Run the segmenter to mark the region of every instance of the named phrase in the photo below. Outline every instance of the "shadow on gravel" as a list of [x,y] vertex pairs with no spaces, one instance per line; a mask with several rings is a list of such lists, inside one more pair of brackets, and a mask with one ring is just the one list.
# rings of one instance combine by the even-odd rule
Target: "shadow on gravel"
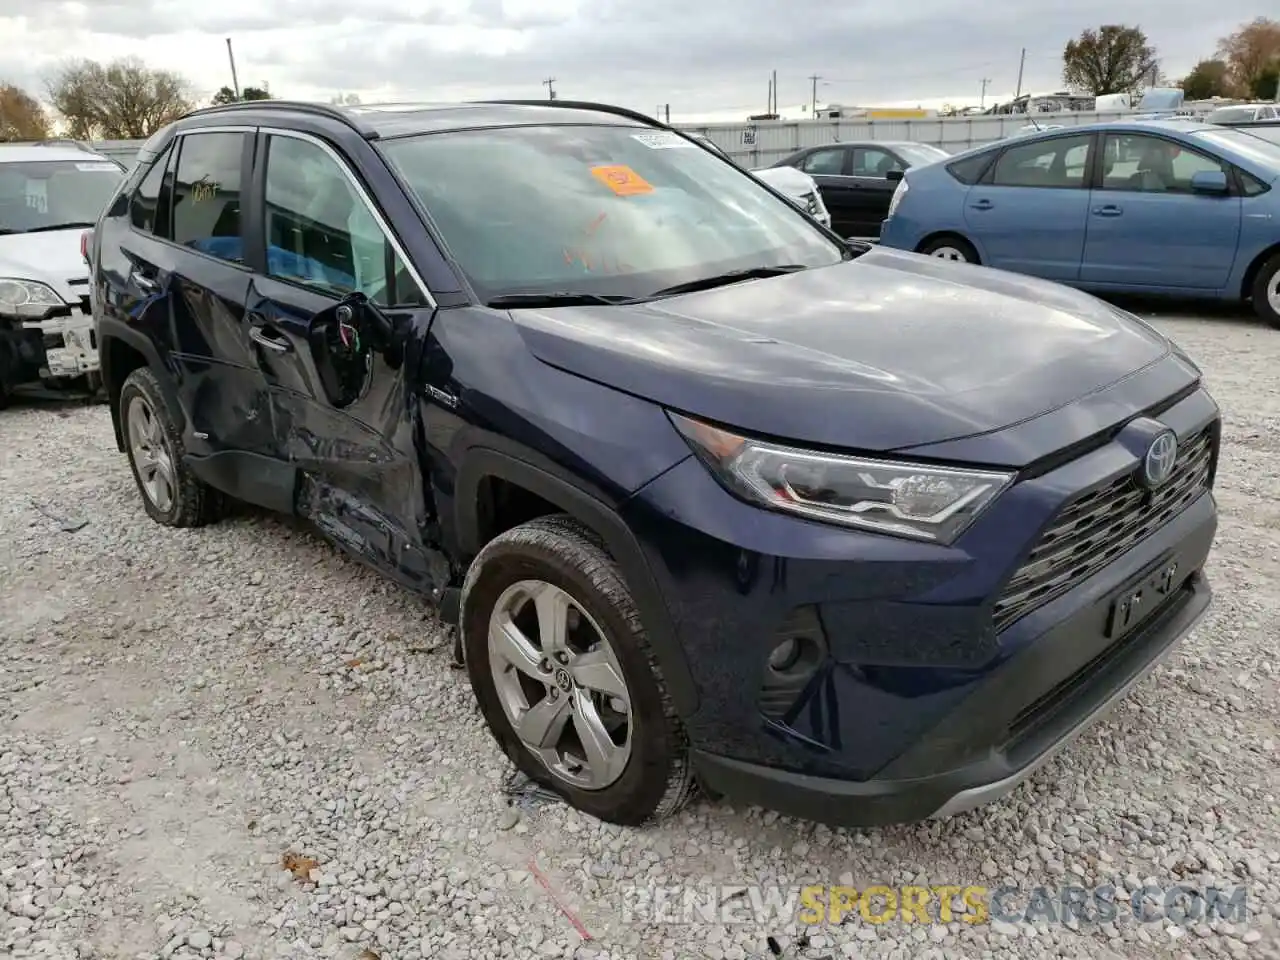
[[1246,303],[1188,299],[1189,300],[1128,295],[1109,295],[1103,299],[1117,306],[1146,318],[1193,319],[1197,320],[1234,323],[1266,328],[1250,305]]

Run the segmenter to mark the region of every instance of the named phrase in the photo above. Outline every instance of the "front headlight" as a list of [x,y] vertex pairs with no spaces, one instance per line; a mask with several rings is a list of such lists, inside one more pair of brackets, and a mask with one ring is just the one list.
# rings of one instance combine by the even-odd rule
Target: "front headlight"
[[41,319],[53,309],[65,306],[65,302],[51,287],[36,281],[12,278],[0,278],[0,314],[16,317]]
[[1014,473],[942,467],[872,459],[798,449],[749,438],[673,413],[668,414],[676,427],[721,483],[743,498],[765,507],[809,518],[886,534],[950,545],[974,520],[1014,479]]
[[904,179],[899,182],[892,195],[886,216],[886,219],[891,218],[908,190],[907,181]]

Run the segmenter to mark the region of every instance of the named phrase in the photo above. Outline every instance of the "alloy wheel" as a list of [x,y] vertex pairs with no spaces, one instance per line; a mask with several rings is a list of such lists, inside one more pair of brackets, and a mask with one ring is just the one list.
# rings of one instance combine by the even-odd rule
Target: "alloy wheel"
[[173,457],[159,420],[149,402],[140,395],[134,395],[129,401],[126,415],[130,454],[144,494],[155,508],[163,513],[171,509],[174,502],[176,483]]
[[524,580],[507,587],[495,605],[489,622],[488,643],[490,666],[498,698],[517,737],[558,778],[582,790],[601,790],[615,782],[623,774],[631,754],[632,720],[631,698],[621,667],[604,632],[567,591],[541,580]]
[[930,255],[933,257],[946,260],[960,262],[967,262],[967,258],[963,252],[957,248],[952,246],[942,246],[933,250]]
[[1269,305],[1276,313],[1280,313],[1280,271],[1277,271],[1271,278],[1266,289],[1266,294]]

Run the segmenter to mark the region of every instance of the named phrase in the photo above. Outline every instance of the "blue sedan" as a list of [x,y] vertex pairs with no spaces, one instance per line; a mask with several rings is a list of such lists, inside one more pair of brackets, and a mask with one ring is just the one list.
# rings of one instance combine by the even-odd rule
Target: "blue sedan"
[[1038,276],[1099,293],[1116,292],[1252,301],[1258,316],[1280,329],[1280,144],[1245,131],[1185,120],[1108,122],[1033,133],[962,153],[951,159],[908,170],[896,191],[881,233],[881,245]]

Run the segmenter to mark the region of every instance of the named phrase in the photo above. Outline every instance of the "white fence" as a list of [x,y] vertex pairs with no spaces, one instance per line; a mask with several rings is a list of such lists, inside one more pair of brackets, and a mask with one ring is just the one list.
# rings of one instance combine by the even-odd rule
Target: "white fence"
[[[801,148],[831,143],[861,140],[912,141],[934,145],[953,153],[1008,137],[1030,124],[1032,117],[1026,114],[1015,115],[912,119],[765,121],[757,123],[699,125],[680,125],[683,130],[703,133],[740,164],[750,168],[766,166]],[[1036,113],[1033,120],[1040,126],[1057,125],[1070,126],[1125,118],[1126,112],[1074,112]],[[92,144],[94,149],[128,164],[132,162],[143,141],[99,141]]]
[[739,163],[750,168],[766,166],[799,149],[831,143],[871,140],[890,141],[912,141],[936,146],[952,153],[998,141],[1016,133],[1033,122],[1042,127],[1053,125],[1070,126],[1121,119],[1131,114],[1124,112],[1071,112],[912,119],[766,121],[738,124],[680,125],[685,131],[702,133]]

